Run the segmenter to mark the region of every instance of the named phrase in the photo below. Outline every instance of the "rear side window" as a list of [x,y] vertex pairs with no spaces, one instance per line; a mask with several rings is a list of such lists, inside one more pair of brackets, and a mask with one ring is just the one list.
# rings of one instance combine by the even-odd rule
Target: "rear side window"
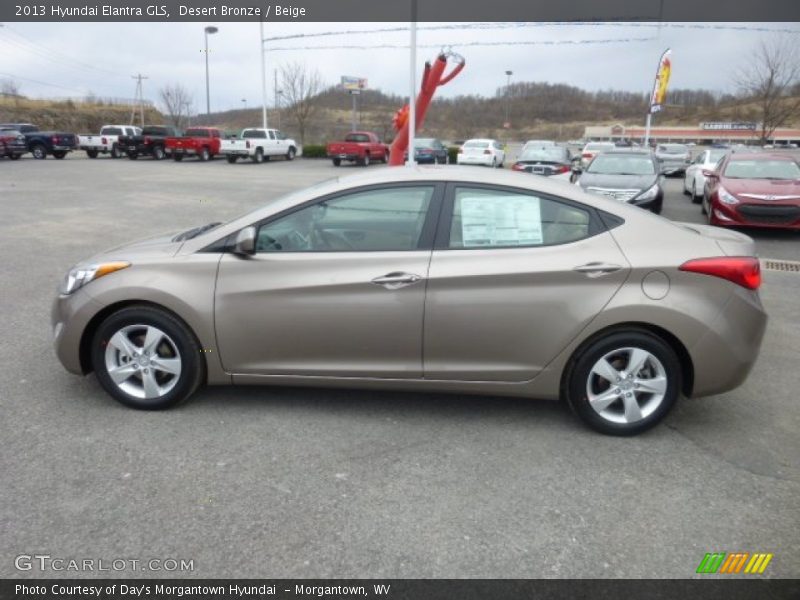
[[589,211],[564,203],[530,194],[468,187],[456,187],[449,245],[452,249],[525,247],[561,244],[576,241],[589,236],[591,219]]
[[101,135],[122,135],[122,131],[121,128],[115,127],[106,127],[101,130]]
[[345,142],[350,142],[365,143],[370,141],[369,135],[363,134],[348,134],[345,138]]
[[259,130],[246,130],[242,132],[242,138],[246,139],[251,138],[263,138],[264,136],[263,132]]

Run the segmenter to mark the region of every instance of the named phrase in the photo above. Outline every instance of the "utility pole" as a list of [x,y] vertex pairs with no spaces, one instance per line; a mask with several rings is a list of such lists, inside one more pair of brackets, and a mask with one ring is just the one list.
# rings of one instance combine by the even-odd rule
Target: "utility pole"
[[279,90],[278,89],[277,69],[274,69],[274,104],[277,116],[277,128],[280,129],[280,111],[278,101]]
[[417,23],[417,0],[411,0],[410,44],[410,64],[408,129],[409,133],[408,140],[407,166],[416,166],[414,147],[415,149],[416,119],[416,77]]
[[506,97],[505,123],[504,124],[506,128],[510,128],[510,80],[513,73],[510,69],[504,72],[507,76]]
[[208,26],[204,28],[205,50],[205,64],[206,86],[207,115],[210,115],[210,93],[209,70],[208,45],[208,34],[215,34],[218,32],[218,28],[213,26]]
[[267,104],[266,70],[265,52],[264,49],[264,37],[263,20],[259,20],[260,32],[260,49],[261,71],[262,93],[262,128],[268,129]]
[[141,126],[144,127],[144,107],[143,88],[142,81],[150,78],[139,73],[131,77],[137,81],[137,85],[136,87],[134,104],[132,108],[131,123],[132,126],[134,122],[136,109],[136,105],[138,104],[140,112],[140,118]]

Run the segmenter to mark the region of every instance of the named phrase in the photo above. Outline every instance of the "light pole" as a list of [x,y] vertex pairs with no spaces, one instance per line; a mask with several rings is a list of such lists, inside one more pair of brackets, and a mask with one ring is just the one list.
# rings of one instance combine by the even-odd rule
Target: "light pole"
[[207,115],[210,115],[210,95],[209,72],[208,45],[208,35],[217,33],[219,28],[212,26],[208,26],[204,28],[205,46],[205,60],[206,82],[207,111]]
[[243,109],[246,110],[247,106],[247,102],[245,98],[242,98],[241,101],[243,104]]
[[276,110],[277,124],[277,128],[280,129],[280,111],[282,102],[283,92],[282,90],[276,90]]
[[505,73],[507,75],[506,98],[505,122],[504,125],[506,128],[510,128],[510,123],[509,119],[510,111],[510,79],[513,72],[510,70],[506,70]]

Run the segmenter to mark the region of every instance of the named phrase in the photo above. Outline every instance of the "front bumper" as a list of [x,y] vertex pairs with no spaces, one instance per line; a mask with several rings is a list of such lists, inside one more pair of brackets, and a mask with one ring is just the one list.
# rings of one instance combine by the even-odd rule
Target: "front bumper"
[[743,226],[763,228],[800,230],[800,205],[794,204],[749,204],[745,202],[734,205],[729,205],[712,198],[710,209],[711,213],[710,224],[720,226]]
[[103,305],[93,300],[84,290],[80,289],[69,295],[58,294],[53,303],[51,310],[51,323],[55,353],[61,363],[67,371],[77,374],[82,374],[86,372],[81,363],[81,343],[84,332],[94,316],[102,309]]

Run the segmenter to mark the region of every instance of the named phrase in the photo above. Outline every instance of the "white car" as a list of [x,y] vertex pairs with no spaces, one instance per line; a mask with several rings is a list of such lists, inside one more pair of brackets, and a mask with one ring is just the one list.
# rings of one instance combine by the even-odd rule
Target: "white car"
[[691,164],[686,167],[684,178],[683,187],[684,194],[689,195],[695,203],[699,203],[703,196],[706,179],[703,173],[703,169],[712,170],[722,157],[731,150],[727,148],[710,148],[703,151],[695,157]]
[[491,139],[472,139],[466,141],[459,150],[457,156],[457,164],[462,165],[483,165],[493,167],[502,167],[505,159],[505,152],[502,145],[499,141]]
[[89,158],[95,158],[100,154],[104,154],[109,153],[113,159],[123,156],[123,151],[118,145],[118,138],[123,135],[128,136],[132,136],[141,135],[142,129],[138,127],[127,125],[104,125],[101,129],[99,134],[82,134],[78,135],[78,149],[84,150]]
[[581,166],[584,170],[597,154],[615,149],[616,147],[614,143],[610,142],[590,142],[586,144],[581,152]]

